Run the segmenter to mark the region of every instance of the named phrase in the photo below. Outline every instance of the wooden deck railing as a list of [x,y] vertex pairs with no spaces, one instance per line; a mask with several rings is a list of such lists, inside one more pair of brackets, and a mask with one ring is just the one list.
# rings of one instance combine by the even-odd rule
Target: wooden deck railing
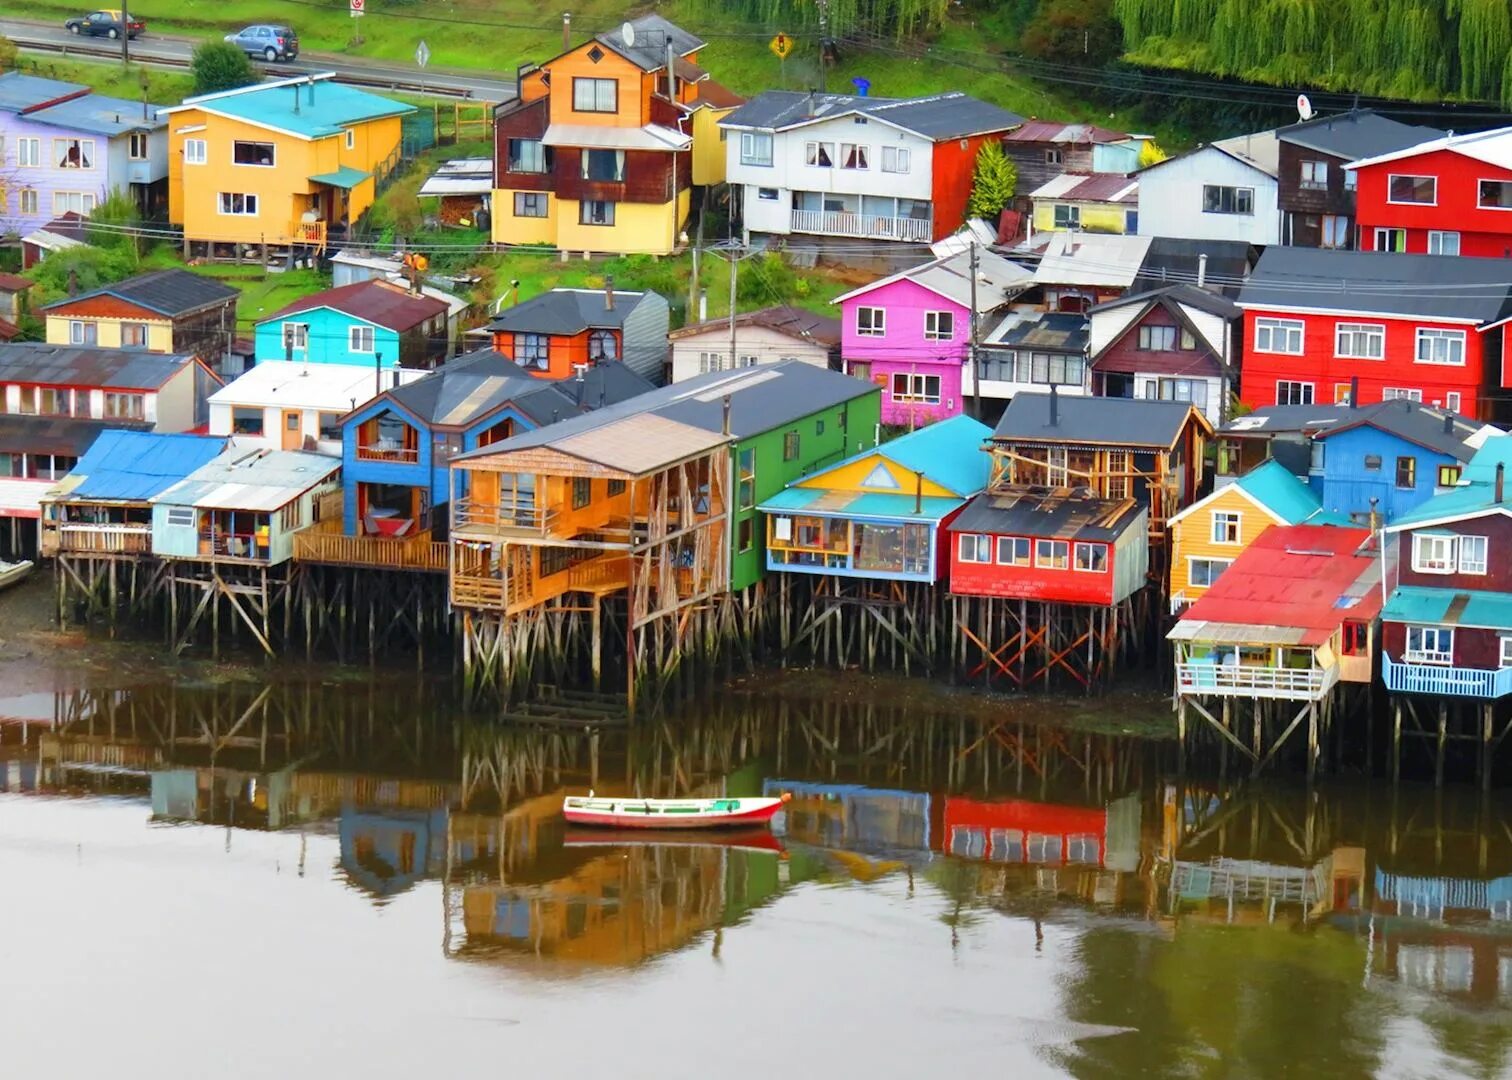
[[295,243],[313,246],[321,250],[326,247],[327,239],[327,224],[323,221],[295,221],[292,226],[291,235]]
[[146,554],[151,552],[151,526],[147,524],[108,523],[104,524],[69,523],[61,524],[44,522],[41,540],[41,554],[55,555],[61,552],[111,554]]
[[419,462],[419,453],[418,448],[390,447],[379,445],[358,445],[356,455],[359,460],[414,464]]
[[1429,694],[1441,696],[1459,696],[1489,699],[1498,698],[1512,692],[1512,668],[1492,669],[1479,669],[1398,662],[1382,653],[1382,679],[1388,691]]
[[343,534],[340,521],[324,521],[294,534],[293,558],[297,561],[388,569],[433,572],[445,572],[448,566],[447,544],[433,540],[429,531],[406,537],[350,536]]
[[602,556],[574,564],[568,571],[568,591],[596,592],[626,587],[629,582],[629,558],[621,556]]
[[542,534],[548,533],[558,517],[557,511],[528,502],[479,503],[469,499],[456,500],[453,509],[453,531],[471,531],[507,535],[523,531]]
[[1181,694],[1310,700],[1322,698],[1338,680],[1338,667],[1324,669],[1267,667],[1209,663],[1177,662],[1177,688]]

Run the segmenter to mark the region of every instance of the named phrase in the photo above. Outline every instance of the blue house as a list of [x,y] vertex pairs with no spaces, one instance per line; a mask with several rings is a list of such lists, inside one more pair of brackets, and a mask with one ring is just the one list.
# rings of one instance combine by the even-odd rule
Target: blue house
[[982,449],[992,430],[970,417],[959,415],[935,423],[802,478],[764,502],[757,508],[767,516],[767,570],[897,581],[936,582],[949,566],[948,552],[939,552],[941,531],[970,498],[986,488],[992,458]]
[[445,523],[446,515],[435,512],[447,502],[449,464],[452,457],[576,414],[628,399],[653,388],[651,383],[621,365],[604,365],[581,371],[577,377],[552,382],[532,376],[506,356],[489,348],[458,358],[415,382],[387,390],[342,418],[343,533],[348,536],[415,537]]
[[338,823],[341,868],[350,882],[375,898],[387,898],[402,893],[421,881],[438,875],[444,867],[449,815],[446,805],[428,809],[372,808],[343,806]]
[[379,278],[328,289],[298,300],[255,324],[254,361],[289,360],[320,364],[352,364],[365,366],[427,368],[440,361],[447,352],[449,306],[445,301]]
[[1339,421],[1315,432],[1308,482],[1318,492],[1324,511],[1367,525],[1373,507],[1379,523],[1389,523],[1417,508],[1435,494],[1456,486],[1463,468],[1485,437],[1477,437],[1483,425],[1446,410],[1400,399],[1348,411]]

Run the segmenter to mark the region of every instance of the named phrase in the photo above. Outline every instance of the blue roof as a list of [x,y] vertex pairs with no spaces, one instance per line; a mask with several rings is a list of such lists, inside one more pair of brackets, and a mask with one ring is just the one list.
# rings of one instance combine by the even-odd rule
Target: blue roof
[[964,497],[971,496],[984,489],[990,477],[991,457],[982,447],[992,434],[991,428],[965,415],[958,415],[931,424],[883,444],[852,459],[863,458],[877,453],[913,472],[923,472],[926,479]]
[[16,112],[89,89],[83,85],[12,72],[0,76],[0,111]]
[[113,430],[102,433],[69,473],[63,498],[74,500],[146,501],[209,462],[223,451],[227,440],[223,437]]
[[28,114],[26,119],[69,129],[112,137],[134,130],[155,129],[167,126],[167,118],[161,106],[144,106],[142,102],[94,94],[89,94]]
[[1347,516],[1330,514],[1321,510],[1320,500],[1308,485],[1272,458],[1236,480],[1235,484],[1289,525],[1306,523],[1317,524],[1350,524]]
[[[1382,610],[1382,618],[1386,621],[1421,624],[1441,624],[1512,631],[1512,594],[1498,592],[1411,586],[1399,586],[1391,594]],[[1450,607],[1459,604],[1464,605],[1449,618]]]
[[[1506,482],[1512,485],[1512,438],[1500,436],[1488,438],[1464,468],[1459,486],[1434,496],[1411,511],[1399,516],[1392,526],[1394,530],[1413,523],[1473,515],[1498,508],[1495,493],[1495,478],[1497,465],[1505,466]],[[1512,509],[1512,504],[1505,504],[1506,509]]]
[[[188,98],[174,110],[198,108],[312,139],[339,134],[345,126],[364,121],[415,112],[413,107],[317,76],[313,82],[305,78],[276,81],[253,87]],[[297,112],[295,98],[297,88]]]
[[[787,513],[804,512],[823,517],[859,518],[936,523],[965,504],[965,498],[923,497],[919,511],[915,513],[916,499],[913,495],[837,492],[820,488],[789,487],[761,503],[758,509],[767,513],[778,512]],[[822,506],[813,505],[822,502]]]

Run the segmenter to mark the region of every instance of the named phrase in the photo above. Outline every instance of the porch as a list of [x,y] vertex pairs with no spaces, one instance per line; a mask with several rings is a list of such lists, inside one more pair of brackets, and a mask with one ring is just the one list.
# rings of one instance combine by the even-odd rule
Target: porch
[[1177,690],[1179,695],[1235,697],[1311,701],[1323,700],[1339,681],[1338,663],[1320,667],[1311,649],[1291,649],[1214,647],[1206,649],[1197,646],[1179,647],[1176,666]]
[[1383,651],[1381,659],[1383,680],[1388,691],[1396,693],[1412,693],[1490,699],[1512,694],[1512,667],[1493,670],[1456,667],[1444,665],[1414,664],[1394,661]]
[[790,226],[792,232],[870,239],[893,240],[928,244],[933,238],[932,206],[928,202],[897,198],[794,191]]
[[445,572],[448,567],[448,544],[435,540],[429,530],[402,537],[374,535],[350,536],[345,534],[339,518],[319,522],[293,534],[293,555],[294,561],[390,570]]
[[147,504],[74,504],[51,502],[42,505],[39,551],[45,557],[74,553],[81,554],[134,555],[150,553],[152,545],[151,510]]
[[925,582],[934,581],[934,522],[904,522],[857,520],[849,518],[785,513],[775,507],[782,497],[763,507],[767,522],[767,569],[777,571]]

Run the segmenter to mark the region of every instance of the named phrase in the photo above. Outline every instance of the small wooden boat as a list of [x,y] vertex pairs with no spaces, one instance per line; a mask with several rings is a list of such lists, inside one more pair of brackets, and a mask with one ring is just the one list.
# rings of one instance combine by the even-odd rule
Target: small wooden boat
[[18,584],[32,572],[34,565],[33,561],[27,560],[13,563],[0,560],[0,591]]
[[602,829],[568,829],[562,844],[567,848],[687,847],[692,848],[712,848],[774,854],[786,858],[786,850],[780,839],[769,828],[762,826],[739,826],[726,829],[668,829],[640,830],[633,834],[614,834]]
[[692,829],[723,828],[767,824],[788,799],[787,795],[777,798],[652,799],[628,797],[596,797],[591,793],[587,796],[567,796],[564,801],[563,814],[569,824],[614,828],[649,829]]

